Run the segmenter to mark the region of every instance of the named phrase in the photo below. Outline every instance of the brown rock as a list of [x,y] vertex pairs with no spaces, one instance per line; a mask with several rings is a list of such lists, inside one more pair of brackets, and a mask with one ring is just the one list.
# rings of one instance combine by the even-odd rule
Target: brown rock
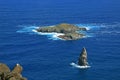
[[10,72],[10,70],[8,66],[6,64],[0,63],[0,72]]
[[12,71],[12,72],[16,73],[20,73],[20,75],[23,69],[21,65],[20,64],[16,64],[16,65]]
[[22,77],[21,73],[22,71],[22,65],[21,67],[18,63],[14,68],[10,73],[10,70],[8,66],[2,63],[0,63],[0,80],[28,80],[26,78]]
[[16,80],[16,78],[14,77],[12,77],[8,80]]

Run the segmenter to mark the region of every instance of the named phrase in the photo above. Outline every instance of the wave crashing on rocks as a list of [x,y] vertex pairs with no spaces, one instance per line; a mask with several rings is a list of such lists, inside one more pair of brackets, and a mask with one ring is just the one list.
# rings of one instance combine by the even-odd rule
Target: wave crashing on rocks
[[76,68],[83,69],[90,68],[92,66],[81,66],[73,62],[71,63],[70,64],[70,65]]

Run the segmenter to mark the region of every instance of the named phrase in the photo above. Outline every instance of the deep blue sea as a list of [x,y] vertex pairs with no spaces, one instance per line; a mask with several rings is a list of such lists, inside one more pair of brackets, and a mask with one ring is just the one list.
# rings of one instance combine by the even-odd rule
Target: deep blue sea
[[[120,0],[0,0],[0,62],[5,63],[12,69],[17,62],[22,65],[24,69],[22,74],[30,80],[120,80]],[[86,27],[90,30],[86,31],[87,37],[79,40],[71,41],[67,41],[58,39],[52,35],[43,35],[33,32],[34,29],[39,26],[50,26],[55,25],[62,23],[67,23],[74,24],[80,26]],[[74,67],[69,64],[77,61],[80,53],[83,47],[86,47],[88,54],[88,62],[91,67],[86,69],[79,69]]]

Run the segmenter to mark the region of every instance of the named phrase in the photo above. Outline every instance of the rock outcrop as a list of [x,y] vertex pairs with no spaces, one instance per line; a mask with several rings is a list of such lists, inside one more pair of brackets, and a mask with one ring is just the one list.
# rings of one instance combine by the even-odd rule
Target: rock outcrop
[[2,73],[3,72],[8,73],[6,72],[10,72],[10,70],[8,66],[6,64],[0,63],[0,72]]
[[68,33],[64,35],[59,35],[58,37],[63,39],[66,40],[76,40],[81,38],[85,36],[84,34],[77,33],[73,32],[75,33]]
[[15,64],[17,65],[13,68],[12,72],[21,74],[23,69],[21,65],[19,64]]
[[28,80],[26,78],[22,77],[21,73],[22,71],[22,66],[21,66],[18,64],[16,65],[12,71],[11,72],[9,68],[6,64],[0,63],[0,80]]
[[79,57],[78,61],[78,65],[83,66],[87,66],[88,65],[87,58],[87,52],[85,48],[84,47]]
[[82,32],[81,34],[80,31],[85,31],[88,29],[81,27],[81,28],[77,26],[71,24],[61,23],[63,24],[59,24],[52,27],[40,27],[37,29],[35,30],[38,32],[44,32],[42,33],[46,32],[50,33],[51,32],[62,33],[65,35],[61,35],[57,37],[67,40],[76,40],[81,38],[85,36]]

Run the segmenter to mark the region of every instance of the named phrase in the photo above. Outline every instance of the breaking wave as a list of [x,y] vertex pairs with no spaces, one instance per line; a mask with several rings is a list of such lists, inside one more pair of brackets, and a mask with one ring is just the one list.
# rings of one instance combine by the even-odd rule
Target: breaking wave
[[76,68],[84,69],[92,67],[90,66],[80,66],[77,64],[73,62],[71,63],[70,64],[70,65]]

